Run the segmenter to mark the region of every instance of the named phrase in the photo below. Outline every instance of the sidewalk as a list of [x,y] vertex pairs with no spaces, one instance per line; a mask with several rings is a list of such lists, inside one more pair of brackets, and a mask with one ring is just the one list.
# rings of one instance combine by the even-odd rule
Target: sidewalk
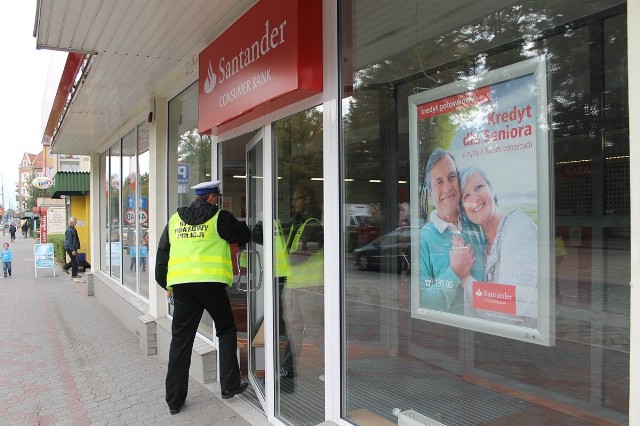
[[[138,339],[109,311],[94,298],[86,296],[85,283],[74,281],[58,267],[54,278],[52,269],[40,269],[36,280],[34,270],[33,239],[24,239],[20,234],[11,246],[13,254],[12,276],[4,279],[0,276],[0,337],[0,425],[269,425],[263,414],[238,397],[223,401],[212,392],[218,384],[204,386],[190,378],[187,402],[179,414],[171,416],[164,400],[164,381],[167,362],[160,357],[143,355],[139,349]],[[9,233],[0,236],[0,243],[9,242]]]

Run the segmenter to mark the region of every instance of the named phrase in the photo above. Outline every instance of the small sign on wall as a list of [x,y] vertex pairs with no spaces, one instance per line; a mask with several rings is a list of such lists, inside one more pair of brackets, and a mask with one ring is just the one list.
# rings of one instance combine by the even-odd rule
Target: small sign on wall
[[224,197],[222,201],[222,209],[227,211],[232,212],[232,198],[230,197]]

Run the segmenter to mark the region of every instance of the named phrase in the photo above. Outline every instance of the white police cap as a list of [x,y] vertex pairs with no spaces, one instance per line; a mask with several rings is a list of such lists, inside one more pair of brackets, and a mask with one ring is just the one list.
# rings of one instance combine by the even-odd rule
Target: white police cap
[[213,181],[203,182],[191,187],[191,189],[195,190],[195,194],[199,196],[213,193],[215,194],[222,195],[220,192],[220,185],[221,181],[217,180]]

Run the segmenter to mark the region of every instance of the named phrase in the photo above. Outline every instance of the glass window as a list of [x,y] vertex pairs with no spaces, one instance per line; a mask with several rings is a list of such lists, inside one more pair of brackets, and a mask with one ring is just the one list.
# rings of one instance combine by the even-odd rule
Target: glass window
[[[273,141],[275,158],[274,171],[274,215],[273,261],[276,315],[277,333],[280,349],[276,357],[279,371],[277,415],[289,424],[320,424],[324,418],[324,265],[323,190],[323,115],[321,107],[316,107],[275,122],[273,126]],[[313,404],[299,404],[302,400],[313,401]]]
[[149,278],[146,270],[148,251],[148,218],[149,144],[149,126],[145,123],[141,123],[100,156],[100,175],[103,176],[102,189],[100,193],[100,221],[106,225],[100,236],[101,251],[100,258],[100,269],[119,281],[121,276],[123,285],[146,298],[149,294]]
[[[343,29],[342,173],[343,265],[343,417],[362,425],[372,414],[396,423],[399,415],[446,424],[511,424],[535,422],[562,424],[628,423],[630,232],[626,4],[618,1],[509,2],[447,3],[402,1],[378,4],[374,14],[368,1],[341,2]],[[524,173],[527,164],[516,160],[485,172],[485,179],[475,172],[461,173],[464,163],[487,164],[476,158],[429,157],[437,146],[449,151],[457,143],[471,151],[475,145],[478,158],[496,154],[478,143],[482,138],[466,130],[478,125],[470,111],[486,111],[486,117],[511,94],[515,110],[525,96],[546,100],[539,113],[549,116],[549,126],[534,127],[548,139],[549,159],[533,159],[534,173]],[[547,256],[548,262],[534,262],[535,290],[527,294],[517,278],[506,279],[510,264],[531,240],[535,256]],[[518,92],[519,80],[510,76],[520,63],[544,56],[546,92]],[[507,109],[498,111],[480,125],[499,126],[492,143],[520,126]],[[512,250],[503,249],[509,238],[508,223],[520,217],[518,230],[534,229],[533,238],[519,240]],[[549,323],[550,341],[537,345],[525,331],[528,321]],[[537,174],[544,178],[534,195],[525,191],[502,190]],[[423,298],[442,285],[446,309],[424,308]],[[415,118],[409,101],[421,96],[432,100]],[[441,275],[422,280],[423,265],[437,265]],[[508,179],[491,182],[501,167],[515,171]],[[514,322],[513,335],[496,332],[508,321]],[[487,97],[473,83],[489,78]],[[536,208],[541,199],[550,203],[550,210]],[[518,145],[514,142],[503,152],[515,152]],[[453,97],[468,91],[476,97]],[[441,108],[436,114],[428,111],[430,106]]]
[[109,155],[108,151],[100,155],[99,165],[101,180],[100,187],[101,185],[100,196],[100,214],[99,223],[104,224],[104,228],[100,231],[100,270],[109,274],[110,264],[108,256],[110,240],[110,234],[109,203],[110,180],[109,165]]
[[[188,206],[194,199],[194,193],[191,187],[201,182],[212,180],[212,142],[210,136],[198,134],[198,85],[196,81],[176,97],[169,101],[168,154],[167,191],[168,208],[167,219],[176,212],[177,207]],[[213,340],[213,320],[205,310],[198,331],[208,338]],[[169,304],[169,313],[172,314],[172,308]]]
[[123,214],[121,222],[121,242],[123,265],[123,284],[131,290],[136,291],[137,254],[135,245],[137,244],[136,225],[137,221],[136,214],[137,158],[137,134],[136,129],[133,129],[122,138],[122,163],[121,210]]
[[156,285],[155,280],[150,278],[147,267],[150,251],[155,249],[154,245],[149,242],[149,210],[151,201],[149,197],[149,126],[143,122],[137,126],[138,134],[138,166],[137,183],[136,187],[137,191],[136,205],[137,209],[136,235],[140,237],[137,242],[138,272],[139,294],[148,299],[149,295],[149,285]]
[[149,293],[149,277],[147,273],[147,261],[149,248],[148,239],[148,213],[149,203],[148,192],[149,158],[148,147],[149,129],[147,123],[141,123],[124,137],[122,141],[123,151],[122,161],[123,175],[122,198],[122,232],[123,285],[147,298]]
[[121,141],[117,141],[109,150],[109,169],[110,173],[109,188],[109,246],[107,250],[110,267],[109,269],[110,275],[118,281],[120,281],[121,274],[122,252],[122,236],[121,225],[122,217],[120,192],[122,183],[121,164]]
[[178,207],[189,205],[193,200],[193,192],[190,187],[204,181],[212,180],[211,170],[212,150],[211,137],[207,135],[199,135],[198,128],[197,81],[169,102],[169,159],[168,184],[169,190],[168,195],[169,215],[173,214]]

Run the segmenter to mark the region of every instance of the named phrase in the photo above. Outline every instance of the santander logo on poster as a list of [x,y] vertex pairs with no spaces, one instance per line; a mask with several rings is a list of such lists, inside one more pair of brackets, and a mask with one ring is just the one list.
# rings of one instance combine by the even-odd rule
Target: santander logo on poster
[[228,122],[259,106],[291,94],[297,94],[296,99],[321,91],[322,61],[321,0],[261,0],[199,54],[199,129],[200,133],[208,133],[220,124]]
[[473,308],[509,314],[516,314],[516,285],[482,282],[473,282],[472,286],[473,298]]

